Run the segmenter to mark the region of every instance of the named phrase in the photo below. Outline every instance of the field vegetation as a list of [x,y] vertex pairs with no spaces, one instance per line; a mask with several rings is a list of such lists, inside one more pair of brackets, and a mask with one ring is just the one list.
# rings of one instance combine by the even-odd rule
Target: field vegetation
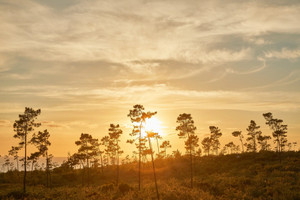
[[[285,152],[279,153],[265,151],[267,152],[195,157],[194,160],[194,187],[190,188],[189,167],[189,156],[181,156],[164,158],[155,160],[160,197],[161,199],[170,200],[211,199],[272,199],[276,200],[283,199],[300,199],[300,152]],[[99,168],[90,168],[89,187],[87,183],[86,169],[74,169],[63,166],[53,169],[50,174],[50,185],[47,189],[46,172],[41,170],[37,170],[28,173],[28,190],[25,196],[27,199],[138,199],[156,199],[156,194],[153,182],[152,167],[151,162],[143,163],[141,173],[142,180],[141,185],[141,189],[139,192],[137,182],[138,178],[137,161],[119,166],[120,183],[117,187],[115,179],[116,166],[108,166],[103,169]],[[0,174],[1,185],[0,186],[0,199],[21,199],[24,195],[22,191],[22,172],[14,171]]]

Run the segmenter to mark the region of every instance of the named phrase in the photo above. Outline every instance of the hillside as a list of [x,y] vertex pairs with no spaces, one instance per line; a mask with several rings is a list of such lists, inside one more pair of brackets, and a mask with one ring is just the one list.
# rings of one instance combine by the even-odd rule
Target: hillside
[[[262,152],[258,153],[252,153],[212,156],[194,157],[194,188],[190,189],[190,170],[188,157],[180,156],[175,158],[159,159],[155,161],[160,198],[164,200],[217,199],[288,199],[292,200],[300,199],[300,152],[284,152],[280,153],[270,152]],[[156,195],[153,182],[152,163],[143,163],[142,170],[142,189],[139,193],[137,189],[138,172],[137,163],[134,162],[120,166],[120,180],[121,184],[117,187],[114,185],[115,181],[116,170],[115,166],[109,166],[104,168],[102,173],[102,168],[78,169],[71,169],[64,167],[55,168],[51,173],[51,188],[45,188],[45,171],[39,171],[29,172],[28,179],[28,190],[27,199],[142,199],[155,199]],[[10,171],[9,172],[0,174],[0,199],[15,199],[22,198],[22,172]]]

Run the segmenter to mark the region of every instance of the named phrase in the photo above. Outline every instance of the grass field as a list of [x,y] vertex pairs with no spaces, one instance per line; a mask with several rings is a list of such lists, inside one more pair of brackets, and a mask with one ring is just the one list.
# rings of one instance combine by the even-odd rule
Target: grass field
[[[221,156],[197,157],[194,160],[194,189],[190,188],[189,167],[187,157],[172,158],[156,160],[158,182],[160,198],[164,200],[229,199],[270,199],[277,200],[284,199],[293,200],[300,199],[300,152],[283,152],[280,154],[273,152],[263,152],[259,153],[250,153]],[[34,171],[28,175],[28,191],[24,198],[29,199],[108,199],[138,199],[142,200],[151,199],[156,199],[156,196],[152,172],[151,163],[144,163],[142,174],[142,189],[138,192],[137,185],[138,181],[137,172],[137,163],[130,163],[120,167],[120,182],[119,186],[115,186],[115,167],[111,166],[104,168],[103,174],[100,168],[91,168],[89,171],[89,178],[86,170],[74,170],[62,168],[56,168],[51,173],[51,188],[45,188],[45,171]],[[24,197],[22,193],[22,173],[14,171],[0,174],[0,199],[21,199]]]

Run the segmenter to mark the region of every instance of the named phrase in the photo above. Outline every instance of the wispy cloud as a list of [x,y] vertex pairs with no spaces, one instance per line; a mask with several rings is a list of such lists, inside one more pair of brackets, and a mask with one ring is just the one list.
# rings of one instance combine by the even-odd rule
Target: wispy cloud
[[0,120],[0,127],[8,127],[12,126],[11,122],[8,120]]
[[[42,86],[40,89],[28,91],[24,93],[35,98],[53,99],[53,100],[57,99],[60,101],[60,105],[50,105],[45,109],[50,111],[77,110],[87,110],[105,108],[108,106],[116,108],[120,107],[125,108],[138,102],[145,104],[150,104],[162,109],[174,109],[178,107],[183,108],[222,110],[222,109],[249,110],[263,111],[267,108],[274,110],[285,110],[294,111],[300,109],[300,96],[298,93],[276,92],[255,92],[211,91],[182,90],[164,85],[147,86],[134,86],[123,88],[111,88],[87,90],[77,89],[58,89],[55,91],[43,91]],[[19,94],[19,90],[12,92],[7,92],[7,95]],[[169,102],[171,98],[173,102]]]
[[220,35],[237,34],[253,35],[268,32],[300,32],[297,20],[299,5],[269,5],[265,6],[263,2],[257,3],[228,3],[224,6],[220,1],[204,2],[191,1],[184,4],[180,1],[172,1],[171,5],[166,1],[162,2],[152,1],[147,2],[133,1],[111,2],[97,1],[83,1],[59,12],[49,7],[30,1],[7,2],[1,6],[1,14],[0,18],[2,25],[6,31],[1,33],[1,52],[18,52],[25,56],[36,59],[49,60],[77,61],[82,60],[106,60],[125,63],[132,60],[161,59],[172,59],[191,62],[203,62],[207,63],[219,61],[229,61],[242,59],[249,56],[249,47],[238,51],[227,51],[223,49],[207,50],[210,44],[217,40]]
[[247,91],[256,91],[262,89],[270,88],[283,87],[287,86],[294,83],[300,82],[300,71],[298,70],[294,71],[293,71],[284,77],[280,79],[270,83],[263,85],[254,87],[246,88],[244,89]]
[[266,68],[266,63],[264,59],[262,60],[263,64],[260,65],[262,66],[253,67],[253,69],[249,69],[248,71],[240,72],[235,70],[231,68],[227,68],[226,71],[226,72],[236,74],[243,75],[256,73],[261,71]]
[[282,48],[281,51],[271,51],[265,52],[265,57],[268,58],[272,58],[287,59],[294,60],[300,57],[300,49],[295,49],[293,50],[285,48]]

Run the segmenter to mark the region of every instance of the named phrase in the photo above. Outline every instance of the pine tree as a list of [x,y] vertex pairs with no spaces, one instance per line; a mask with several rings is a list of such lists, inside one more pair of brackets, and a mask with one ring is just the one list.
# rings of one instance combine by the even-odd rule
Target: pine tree
[[192,152],[192,155],[195,155],[196,150],[196,146],[197,147],[199,146],[198,141],[199,143],[199,139],[198,136],[194,135],[190,135],[190,136],[186,142],[185,140],[185,148],[187,152]]
[[210,139],[212,150],[214,150],[216,155],[218,155],[218,149],[220,148],[220,144],[219,139],[222,135],[221,130],[217,127],[213,126],[209,126],[210,132]]
[[116,185],[120,184],[119,183],[119,155],[123,153],[123,151],[121,151],[119,143],[120,141],[120,136],[121,136],[123,132],[120,128],[119,124],[115,125],[114,124],[110,124],[109,133],[109,140],[112,142],[109,142],[109,147],[114,157],[115,155],[116,157],[117,168]]
[[156,192],[157,196],[157,200],[159,200],[159,193],[157,183],[156,174],[154,160],[153,156],[153,152],[151,142],[151,138],[153,138],[157,135],[159,134],[157,133],[151,132],[147,132],[147,136],[149,143],[149,148],[151,156],[153,170],[153,174],[155,183]]
[[232,132],[232,135],[235,137],[239,137],[241,143],[242,149],[243,154],[244,152],[244,147],[243,140],[244,136],[242,135],[242,131],[236,131]]
[[196,155],[197,157],[201,157],[202,153],[202,152],[201,148],[198,148],[197,152],[196,150]]
[[266,121],[266,123],[273,131],[272,135],[275,140],[274,141],[277,145],[277,152],[278,150],[280,153],[287,143],[287,134],[286,136],[287,130],[287,125],[284,125],[282,119],[274,119],[272,113],[268,112],[270,113],[264,113],[263,115]]
[[268,144],[268,140],[269,140],[272,138],[269,136],[264,135],[264,137],[262,134],[258,134],[260,135],[257,137],[258,144],[260,145],[260,149],[261,151],[265,151],[269,150],[270,146],[270,144]]
[[190,114],[182,113],[184,114],[180,114],[177,118],[177,123],[179,123],[179,124],[176,128],[177,131],[179,131],[179,135],[178,133],[179,138],[186,138],[187,136],[187,140],[185,144],[189,146],[190,162],[191,184],[191,188],[193,188],[193,165],[192,152],[194,143],[192,143],[193,141],[193,137],[195,133],[196,127],[194,126],[194,122]]
[[149,112],[145,113],[144,111],[144,107],[142,105],[136,104],[138,105],[134,105],[132,110],[129,111],[128,117],[130,117],[131,121],[134,125],[132,126],[134,127],[132,133],[130,133],[130,136],[134,137],[134,139],[128,140],[127,141],[127,142],[133,144],[138,138],[138,143],[136,143],[136,147],[138,148],[139,152],[139,171],[138,175],[139,181],[139,185],[138,187],[140,191],[141,185],[141,159],[143,155],[147,155],[147,150],[145,145],[146,141],[145,138],[142,138],[142,128],[146,121],[146,119],[150,119],[152,116],[156,114],[156,112]]
[[86,133],[82,133],[79,140],[74,143],[79,146],[78,153],[79,154],[80,154],[81,159],[85,159],[86,161],[87,174],[88,182],[88,186],[89,184],[89,175],[90,161],[93,157],[97,155],[97,151],[98,149],[97,145],[98,143],[98,139],[94,139],[91,134]]
[[225,147],[229,149],[230,149],[230,154],[232,154],[235,147],[235,144],[232,142],[228,142],[230,143],[225,144]]
[[167,148],[171,148],[173,146],[170,145],[170,141],[163,141],[162,145],[159,147],[164,149],[165,150],[161,153],[165,153],[164,154],[165,159],[167,156]]
[[22,148],[25,147],[25,152],[24,150],[25,155],[23,161],[24,159],[24,165],[23,163],[24,169],[23,189],[23,193],[26,193],[26,184],[27,164],[27,150],[28,138],[28,134],[29,134],[34,131],[34,128],[38,127],[42,124],[34,122],[37,118],[37,116],[41,114],[41,110],[39,109],[35,110],[31,108],[25,107],[25,109],[24,114],[20,114],[18,120],[16,120],[13,126],[16,133],[13,137],[21,139],[21,141],[18,145]]
[[11,167],[12,169],[13,164],[10,160],[9,156],[7,155],[5,155],[4,158],[4,164],[3,162],[2,167],[7,169],[7,172],[10,171]]
[[46,158],[46,176],[47,174],[46,182],[46,186],[49,187],[49,176],[50,170],[49,172],[48,154],[48,149],[51,144],[49,140],[50,134],[47,130],[47,129],[42,132],[40,131],[39,130],[38,134],[33,134],[33,136],[30,142],[31,143],[35,145],[38,149],[39,150],[36,155],[37,157],[42,156]]
[[247,151],[251,151],[256,152],[257,150],[257,144],[256,144],[258,136],[261,134],[261,131],[259,131],[260,126],[257,126],[256,122],[253,119],[252,121],[251,119],[250,124],[246,130],[248,131],[248,134],[246,135],[250,136],[246,139],[249,143],[247,145]]
[[16,168],[18,172],[19,170],[19,157],[18,155],[19,151],[21,148],[17,146],[17,147],[12,146],[11,148],[12,149],[8,151],[10,152],[8,152],[10,156],[14,156],[13,157],[16,162]]
[[154,139],[156,139],[157,146],[158,150],[157,155],[161,154],[160,153],[160,149],[158,148],[160,148],[159,141],[160,140],[163,138],[157,133],[154,137]]
[[32,154],[28,157],[28,161],[31,162],[31,171],[33,171],[36,169],[34,167],[37,163],[40,156],[40,153],[38,152],[33,152],[35,153],[30,153]]
[[211,138],[210,137],[206,137],[202,140],[201,145],[202,143],[202,147],[204,151],[205,152],[206,152],[208,156],[210,154],[211,144]]

